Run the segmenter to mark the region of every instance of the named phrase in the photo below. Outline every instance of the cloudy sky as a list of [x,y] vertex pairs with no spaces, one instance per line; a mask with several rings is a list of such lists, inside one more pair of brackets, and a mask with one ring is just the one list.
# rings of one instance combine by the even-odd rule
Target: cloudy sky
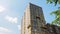
[[[55,4],[50,5],[52,4],[46,4],[46,0],[0,0],[0,34],[20,34],[21,33],[20,29],[21,31],[21,19],[23,15],[24,11],[25,7],[26,9],[27,4],[29,4],[29,2],[30,2],[37,5],[42,7],[43,9],[44,14],[46,22],[49,23],[54,19],[54,16],[49,14],[51,11],[56,10],[59,5],[55,6],[53,5]],[[52,18],[52,16],[53,16],[53,17]]]

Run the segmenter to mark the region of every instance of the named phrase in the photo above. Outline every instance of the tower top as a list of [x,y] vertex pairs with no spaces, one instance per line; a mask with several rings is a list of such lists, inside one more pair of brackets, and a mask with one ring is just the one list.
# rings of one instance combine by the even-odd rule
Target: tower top
[[41,8],[41,7],[35,4],[31,3],[29,3],[29,6],[33,5],[34,6]]

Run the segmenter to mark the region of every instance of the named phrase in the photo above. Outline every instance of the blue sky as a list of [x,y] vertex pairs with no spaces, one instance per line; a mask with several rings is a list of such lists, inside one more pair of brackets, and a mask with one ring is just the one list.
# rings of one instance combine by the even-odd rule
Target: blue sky
[[21,33],[20,29],[21,31],[21,19],[24,13],[24,9],[26,8],[27,4],[29,4],[29,2],[30,2],[39,6],[42,7],[44,14],[44,18],[45,16],[46,23],[50,23],[54,18],[54,15],[50,15],[50,11],[51,12],[57,9],[59,5],[55,6],[53,5],[55,4],[46,4],[46,0],[0,0],[0,34],[20,34]]

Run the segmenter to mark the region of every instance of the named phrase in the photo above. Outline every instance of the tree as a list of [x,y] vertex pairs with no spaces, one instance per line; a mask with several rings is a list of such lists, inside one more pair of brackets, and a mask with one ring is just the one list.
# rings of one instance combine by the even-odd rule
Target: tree
[[60,4],[60,0],[47,0],[47,3],[51,3],[49,4],[54,3],[55,5]]
[[[51,12],[51,16],[53,13],[55,15],[55,19],[53,20],[51,24],[53,24],[60,25],[60,7],[58,7],[58,10],[55,10]],[[56,7],[58,3],[60,6],[60,0],[47,0],[47,3],[53,4],[51,3],[55,4]]]
[[56,10],[50,13],[53,14],[55,15],[55,18],[52,22],[52,24],[60,25],[60,9]]

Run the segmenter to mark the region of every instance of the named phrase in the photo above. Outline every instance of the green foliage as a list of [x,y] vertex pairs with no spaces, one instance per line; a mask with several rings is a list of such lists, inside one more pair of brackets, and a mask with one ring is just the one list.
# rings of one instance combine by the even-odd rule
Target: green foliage
[[57,10],[56,10],[52,12],[51,13],[51,14],[55,14],[57,18],[58,15],[60,15],[60,9],[59,9]]
[[60,0],[58,0],[59,5],[60,4]]
[[[55,15],[55,19],[53,20],[51,24],[55,24],[60,26],[60,7],[58,7],[58,10],[53,11],[52,10],[51,15],[54,14]],[[55,7],[58,3],[60,6],[60,0],[47,0],[47,3],[53,4],[51,3],[55,4]],[[53,17],[53,16],[52,15],[52,17]]]
[[54,3],[55,5],[60,4],[60,0],[47,0],[47,3],[51,3],[49,4]]
[[60,25],[60,9],[57,10],[50,13],[52,14],[50,15],[54,14],[55,16],[55,18],[52,22],[52,24],[56,24]]

